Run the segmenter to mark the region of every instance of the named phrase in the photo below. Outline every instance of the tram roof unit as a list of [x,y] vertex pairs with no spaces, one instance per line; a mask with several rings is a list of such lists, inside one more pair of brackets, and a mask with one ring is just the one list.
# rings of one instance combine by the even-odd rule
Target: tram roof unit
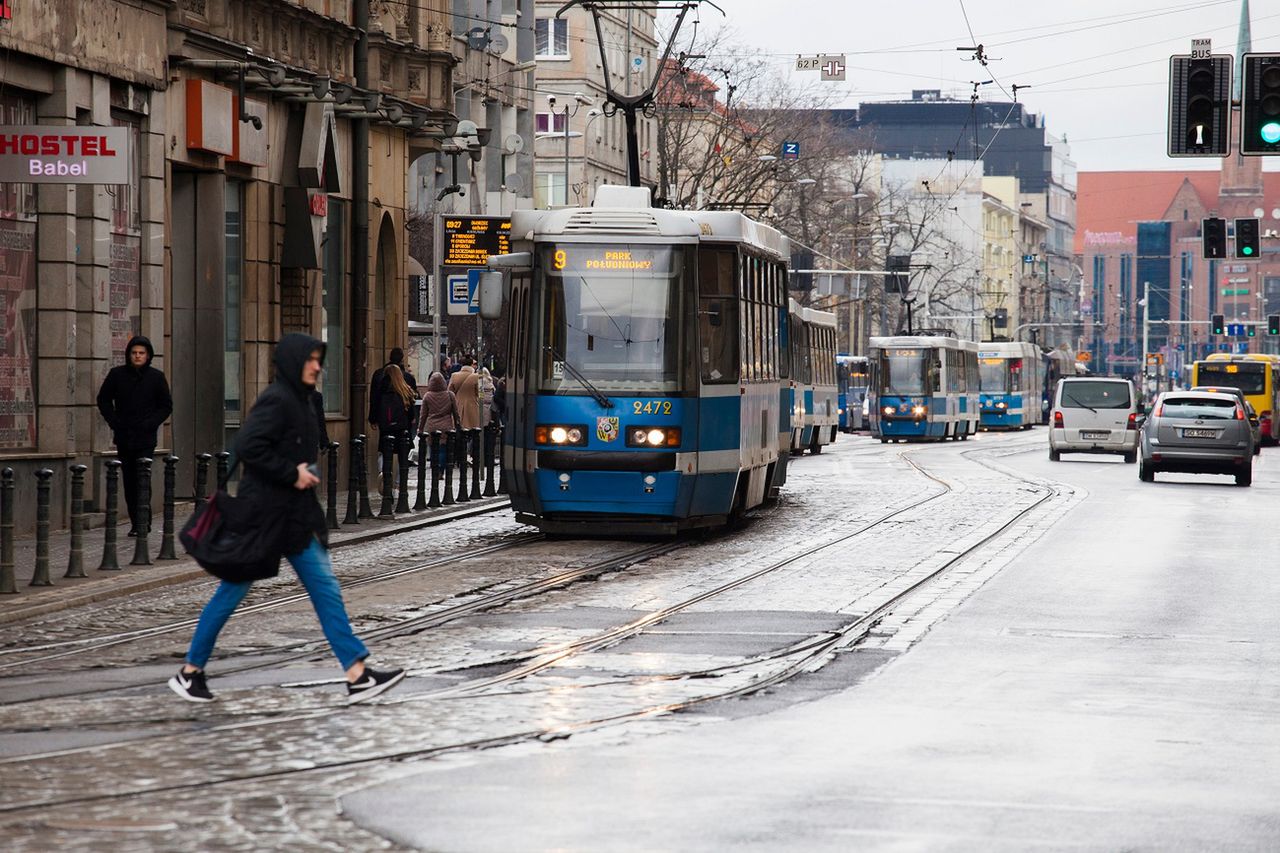
[[685,241],[691,238],[703,242],[728,242],[741,243],[760,249],[779,260],[790,260],[790,244],[787,237],[772,227],[733,211],[678,211],[652,207],[649,188],[611,185],[602,185],[597,190],[593,206],[543,210],[517,210],[512,213],[512,239],[526,241],[551,238],[605,238],[616,241],[630,237],[667,239]]
[[976,342],[954,338],[928,335],[929,336],[897,335],[898,336],[870,337],[869,347],[881,349],[895,347],[908,348],[912,347],[925,348],[952,349],[977,352],[979,346]]

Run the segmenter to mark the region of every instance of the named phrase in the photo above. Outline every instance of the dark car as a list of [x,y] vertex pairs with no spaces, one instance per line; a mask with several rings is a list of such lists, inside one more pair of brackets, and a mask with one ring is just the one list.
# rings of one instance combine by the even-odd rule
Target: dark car
[[1243,401],[1234,394],[1198,391],[1165,392],[1157,400],[1141,431],[1140,440],[1139,479],[1150,483],[1158,472],[1209,473],[1234,475],[1237,486],[1248,486],[1252,483],[1253,432],[1248,421]]

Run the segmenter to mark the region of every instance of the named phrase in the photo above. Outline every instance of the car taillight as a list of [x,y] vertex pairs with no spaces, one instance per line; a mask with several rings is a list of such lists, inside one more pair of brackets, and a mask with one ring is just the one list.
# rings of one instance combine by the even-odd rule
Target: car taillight
[[1246,416],[1244,410],[1241,408],[1237,407],[1235,411],[1235,420],[1244,420]]
[[1163,403],[1157,406],[1154,412],[1154,416],[1158,417],[1162,416],[1163,412]]
[[1269,409],[1260,413],[1260,418],[1265,418],[1269,419],[1271,417],[1272,413]]
[[1136,417],[1136,413],[1131,413],[1128,415],[1127,426],[1127,430],[1137,430]]
[[1064,420],[1062,412],[1058,411],[1055,411],[1053,417],[1053,424],[1054,428],[1064,428]]

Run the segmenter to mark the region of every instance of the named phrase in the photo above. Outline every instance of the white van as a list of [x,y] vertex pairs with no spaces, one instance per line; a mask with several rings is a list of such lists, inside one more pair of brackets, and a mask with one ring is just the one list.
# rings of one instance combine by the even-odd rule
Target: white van
[[1123,454],[1125,463],[1136,463],[1140,421],[1133,385],[1128,379],[1104,377],[1066,377],[1058,382],[1053,402],[1049,440],[1049,459],[1058,462],[1062,452],[1103,453]]

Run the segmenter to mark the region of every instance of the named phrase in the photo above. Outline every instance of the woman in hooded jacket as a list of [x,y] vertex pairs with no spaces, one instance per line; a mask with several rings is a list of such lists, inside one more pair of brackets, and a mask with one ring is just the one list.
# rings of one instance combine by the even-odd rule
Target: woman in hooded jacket
[[[449,390],[447,382],[441,372],[436,372],[431,375],[422,404],[419,432],[430,434],[437,431],[446,433],[458,429],[460,425],[460,413],[455,393]],[[444,467],[446,455],[447,442],[442,439],[438,456],[432,460],[435,467]]]

